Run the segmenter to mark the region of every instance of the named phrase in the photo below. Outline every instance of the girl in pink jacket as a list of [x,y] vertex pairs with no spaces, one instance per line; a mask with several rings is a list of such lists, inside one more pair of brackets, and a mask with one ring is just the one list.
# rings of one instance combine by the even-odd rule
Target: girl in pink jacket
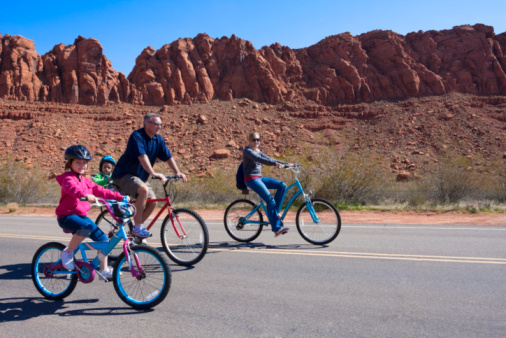
[[[74,253],[80,243],[87,237],[97,242],[108,242],[108,237],[91,219],[87,217],[88,212],[91,208],[90,203],[95,202],[97,196],[106,199],[122,200],[123,196],[117,192],[113,192],[102,187],[93,182],[86,177],[84,175],[88,168],[88,162],[92,158],[90,153],[87,148],[81,145],[73,145],[66,149],[64,157],[66,161],[65,168],[66,172],[60,175],[56,179],[61,187],[61,195],[60,202],[55,212],[57,216],[58,223],[61,228],[67,231],[74,233],[68,246],[62,253],[61,257],[63,266],[69,270],[74,269],[74,263],[73,259]],[[107,255],[101,259],[100,270],[100,275],[108,279],[112,279],[112,268],[107,265]],[[84,197],[87,201],[79,201]]]

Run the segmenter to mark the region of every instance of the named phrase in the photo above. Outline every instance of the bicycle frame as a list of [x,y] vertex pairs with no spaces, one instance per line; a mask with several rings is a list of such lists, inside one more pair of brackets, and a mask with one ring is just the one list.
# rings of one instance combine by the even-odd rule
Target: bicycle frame
[[[178,216],[173,214],[172,210],[173,210],[172,204],[170,200],[170,197],[167,191],[167,185],[170,179],[180,179],[176,176],[167,176],[167,182],[163,185],[165,194],[165,198],[149,199],[148,198],[147,202],[165,202],[165,203],[153,219],[146,228],[148,231],[152,227],[165,210],[166,208],[174,230],[177,236],[182,239],[186,238],[187,234],[186,231],[179,220]],[[179,226],[180,232],[174,221],[174,217],[177,221],[177,225]],[[132,201],[133,204],[136,201]]]
[[[287,194],[292,188],[297,187],[298,191],[294,194],[285,207],[285,208],[281,217],[283,221],[287,214],[289,209],[297,197],[302,194],[308,207],[308,210],[312,218],[315,223],[319,223],[319,219],[316,215],[314,209],[311,204],[311,199],[309,195],[305,193],[302,186],[296,175],[295,182],[288,186],[280,202],[279,206],[277,206],[276,212],[279,213],[284,202]],[[264,211],[267,215],[267,210],[265,205],[262,199],[260,197],[260,203],[254,207],[252,211],[248,215],[244,217],[244,223],[267,225],[269,224],[269,222],[251,221],[249,219],[261,206]],[[301,172],[300,171],[297,166],[297,171],[296,171],[290,167],[291,170],[297,174]]]
[[[117,245],[122,240],[124,240],[123,246],[123,250],[127,259],[133,277],[137,278],[139,275],[143,275],[144,271],[136,255],[134,255],[136,265],[138,268],[138,272],[134,267],[129,253],[128,248],[131,243],[124,228],[125,223],[127,222],[128,218],[122,219],[118,218],[111,209],[106,201],[102,199],[97,199],[97,203],[100,202],[106,207],[113,218],[120,226],[118,232],[111,238],[109,242],[84,242],[80,243],[74,253],[80,252],[83,260],[76,260],[76,269],[82,272],[79,267],[79,261],[84,262],[91,265],[96,271],[100,265],[100,259],[99,257],[100,253],[106,257]],[[101,252],[90,262],[87,257],[86,252],[89,250],[97,250]],[[77,270],[63,270],[61,271],[54,271],[55,274],[76,274]]]

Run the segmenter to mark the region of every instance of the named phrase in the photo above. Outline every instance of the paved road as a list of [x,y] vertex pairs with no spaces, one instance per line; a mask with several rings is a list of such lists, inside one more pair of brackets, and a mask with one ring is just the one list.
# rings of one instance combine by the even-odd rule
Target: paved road
[[[0,216],[0,331],[2,337],[66,337],[77,334],[104,337],[113,335],[138,333],[152,337],[397,337],[405,336],[429,337],[506,337],[506,226],[418,226],[355,224],[344,224],[340,236],[327,247],[313,246],[303,241],[292,223],[288,234],[275,239],[271,232],[264,232],[253,244],[239,244],[229,238],[220,222],[209,222],[211,246],[205,258],[193,268],[189,269],[172,264],[173,280],[171,291],[163,303],[148,312],[136,311],[128,307],[117,297],[112,284],[96,281],[87,285],[79,284],[73,294],[62,302],[45,301],[33,287],[29,272],[29,266],[34,253],[43,243],[54,240],[66,243],[70,237],[61,232],[52,217],[12,217]],[[150,244],[159,245],[158,235]]]

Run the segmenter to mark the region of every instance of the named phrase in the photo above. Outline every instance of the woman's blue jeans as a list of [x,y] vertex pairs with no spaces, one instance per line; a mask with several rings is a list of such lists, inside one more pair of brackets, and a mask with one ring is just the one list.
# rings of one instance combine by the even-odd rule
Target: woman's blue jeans
[[[252,180],[245,182],[247,186],[259,195],[266,204],[267,212],[267,216],[271,225],[273,232],[279,231],[282,227],[281,222],[278,216],[278,213],[281,208],[281,201],[285,193],[287,187],[285,183],[275,179],[267,177],[263,177],[261,178]],[[268,189],[277,189],[274,199]]]

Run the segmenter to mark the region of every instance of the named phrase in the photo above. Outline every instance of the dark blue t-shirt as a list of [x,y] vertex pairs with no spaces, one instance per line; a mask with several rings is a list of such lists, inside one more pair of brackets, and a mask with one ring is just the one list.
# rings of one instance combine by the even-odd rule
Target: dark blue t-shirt
[[164,162],[170,159],[172,156],[161,135],[154,135],[151,139],[147,134],[143,128],[133,132],[128,140],[127,147],[124,153],[118,161],[111,176],[111,179],[120,178],[126,174],[130,174],[138,177],[145,182],[148,180],[149,176],[148,172],[144,170],[138,158],[140,155],[147,155],[152,166],[154,165],[157,158]]

